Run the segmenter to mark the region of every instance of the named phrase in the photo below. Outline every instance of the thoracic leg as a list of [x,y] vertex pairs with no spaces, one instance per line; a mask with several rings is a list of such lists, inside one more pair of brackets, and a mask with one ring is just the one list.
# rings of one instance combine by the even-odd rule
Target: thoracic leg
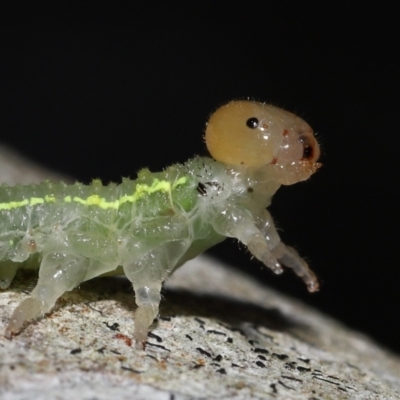
[[215,230],[219,233],[223,235],[236,238],[246,245],[251,253],[277,274],[283,273],[281,263],[290,268],[305,282],[310,292],[317,291],[319,287],[317,279],[315,275],[309,268],[307,264],[298,254],[294,249],[286,246],[282,243],[278,234],[271,216],[266,209],[255,221],[253,215],[248,211],[234,206],[219,216],[213,223]]
[[291,269],[304,281],[307,286],[309,292],[314,292],[319,290],[319,284],[316,276],[305,261],[299,255],[296,250],[291,247],[285,245],[284,243],[280,242],[273,250],[273,254],[277,257],[282,264]]
[[9,338],[20,329],[25,321],[36,317],[41,314],[48,312],[54,305],[57,299],[65,292],[71,290],[81,283],[86,273],[87,265],[87,261],[85,258],[62,253],[51,253],[44,256],[40,266],[38,283],[31,293],[31,296],[20,303],[13,313],[4,335]]
[[270,241],[271,254],[281,263],[287,267],[292,269],[305,283],[310,292],[315,292],[320,288],[315,274],[309,269],[308,265],[293,248],[285,245],[280,239],[270,214],[267,210],[264,210],[261,220],[261,229],[266,239]]
[[275,229],[270,228],[274,226],[272,220],[268,222],[260,219],[262,227],[268,226],[268,234],[266,234],[265,229],[261,229],[255,224],[253,216],[250,212],[239,207],[232,206],[213,221],[213,226],[216,231],[222,235],[236,238],[248,247],[248,249],[255,257],[261,261],[275,273],[279,274],[283,272],[281,265],[277,259],[271,251],[280,240],[279,236]]

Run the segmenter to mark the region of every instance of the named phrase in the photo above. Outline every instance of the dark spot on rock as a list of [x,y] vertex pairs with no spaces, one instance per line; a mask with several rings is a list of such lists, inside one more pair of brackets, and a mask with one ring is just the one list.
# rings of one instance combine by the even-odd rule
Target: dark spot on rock
[[211,333],[213,334],[226,336],[226,334],[222,332],[215,330],[207,330],[207,333]]
[[264,363],[260,361],[257,361],[256,364],[258,366],[264,368],[266,367]]
[[259,348],[255,348],[254,351],[256,353],[265,354],[269,354],[269,351],[265,349]]
[[197,347],[196,350],[198,350],[201,354],[206,356],[210,358],[212,358],[211,354],[203,349],[199,347]]
[[222,374],[226,374],[226,372],[225,368],[221,368],[216,371],[217,372]]
[[148,338],[149,337],[156,339],[158,343],[162,342],[162,338],[159,336],[151,332],[149,332],[148,334]]
[[311,370],[312,369],[304,367],[298,366],[297,365],[297,370],[300,372],[310,372]]
[[119,324],[117,323],[111,324],[113,325],[108,324],[108,322],[103,322],[106,326],[108,328],[113,331],[119,331]]
[[284,354],[280,354],[274,353],[271,355],[281,360],[285,360],[289,358],[290,357]]

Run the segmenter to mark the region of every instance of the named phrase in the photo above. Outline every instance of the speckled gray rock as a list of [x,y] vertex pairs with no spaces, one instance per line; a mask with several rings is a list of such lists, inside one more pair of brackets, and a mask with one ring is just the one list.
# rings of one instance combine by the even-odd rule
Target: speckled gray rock
[[25,159],[17,152],[5,146],[0,145],[0,183],[16,184],[14,183],[24,184],[37,183],[43,181],[44,179],[59,180],[62,178],[65,180],[69,180],[68,178],[54,171],[49,170],[35,163]]
[[133,317],[135,306],[132,288],[125,278],[103,278],[83,283],[81,287],[63,296],[52,313],[28,325],[20,334],[9,341],[1,335],[14,308],[35,284],[35,276],[27,272],[20,273],[9,290],[0,292],[0,399],[169,399],[215,398],[252,399],[400,399],[400,361],[377,346],[365,336],[354,332],[299,302],[294,301],[207,257],[200,257],[177,271],[167,283],[161,308],[161,316],[152,331],[145,351],[135,350],[133,340]]

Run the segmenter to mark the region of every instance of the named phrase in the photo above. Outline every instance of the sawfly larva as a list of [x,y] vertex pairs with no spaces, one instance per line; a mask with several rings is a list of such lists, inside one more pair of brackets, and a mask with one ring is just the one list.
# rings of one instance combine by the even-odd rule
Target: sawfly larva
[[144,347],[150,326],[158,314],[162,283],[179,266],[228,237],[236,238],[247,247],[252,254],[278,275],[282,272],[281,264],[292,269],[306,284],[310,292],[318,291],[318,281],[306,263],[293,248],[283,245],[267,208],[280,185],[288,185],[308,179],[318,168],[319,146],[309,125],[297,116],[274,106],[250,101],[233,101],[221,107],[210,117],[205,134],[206,145],[213,158],[196,157],[181,165],[173,165],[162,172],[153,173],[146,169],[140,171],[136,180],[124,179],[121,183],[104,186],[96,179],[90,185],[43,182],[35,185],[10,187],[5,185],[0,186],[0,286],[3,290],[9,286],[17,270],[26,266],[26,261],[37,253],[39,274],[38,282],[28,298],[21,302],[14,311],[4,334],[9,338],[20,330],[24,322],[49,311],[62,294],[76,287],[82,282],[104,274],[125,274],[133,284],[137,307],[134,323],[134,335],[138,349]]

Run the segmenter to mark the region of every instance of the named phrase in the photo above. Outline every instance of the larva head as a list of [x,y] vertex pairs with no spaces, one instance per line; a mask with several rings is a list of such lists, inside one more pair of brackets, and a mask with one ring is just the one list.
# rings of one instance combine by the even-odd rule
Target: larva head
[[227,164],[240,165],[247,167],[259,167],[271,164],[281,168],[283,173],[285,169],[292,170],[296,166],[296,175],[282,183],[288,184],[307,179],[320,166],[316,162],[320,154],[319,147],[311,128],[306,122],[292,113],[271,105],[249,101],[233,101],[221,107],[211,116],[206,128],[205,139],[209,151],[216,160]]

